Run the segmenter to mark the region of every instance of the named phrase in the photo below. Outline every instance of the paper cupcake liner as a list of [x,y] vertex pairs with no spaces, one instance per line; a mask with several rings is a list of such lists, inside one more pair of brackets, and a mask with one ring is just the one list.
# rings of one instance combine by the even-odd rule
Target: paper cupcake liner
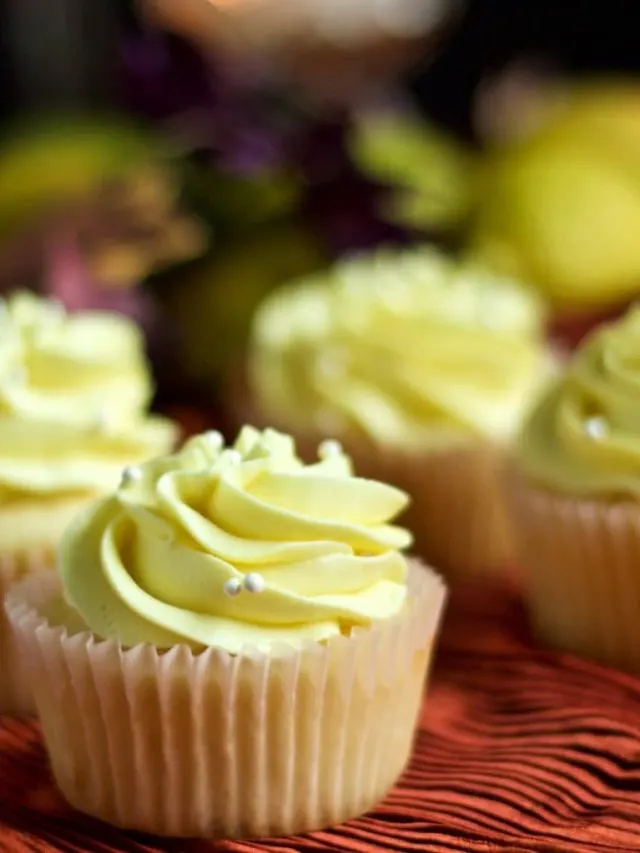
[[5,606],[19,640],[24,664],[28,667],[54,775],[62,793],[76,808],[122,827],[170,836],[241,837],[294,834],[337,823],[367,811],[383,797],[401,773],[410,755],[414,729],[445,596],[444,586],[436,574],[414,562],[410,566],[408,604],[398,616],[372,627],[298,649],[280,646],[269,655],[250,649],[234,657],[215,647],[196,655],[184,644],[163,653],[146,644],[124,650],[115,640],[97,641],[88,631],[72,636],[47,621],[46,615],[60,595],[56,576],[28,578],[10,592]]
[[[366,437],[349,434],[332,433],[329,437],[339,440],[352,458],[358,474],[398,486],[411,496],[411,506],[398,521],[409,528],[414,536],[414,552],[450,580],[503,571],[512,567],[514,551],[513,535],[505,504],[503,489],[503,471],[506,455],[501,448],[491,443],[473,440],[427,451],[413,452],[375,446]],[[307,461],[316,460],[318,444],[328,436],[299,430],[260,411],[252,402],[241,381],[235,377],[228,385],[227,408],[232,428],[237,429],[245,423],[260,427],[272,426],[294,436],[300,456]]]
[[389,451],[373,453],[365,447],[346,447],[352,453],[357,470],[360,474],[395,484],[411,495],[412,503],[400,521],[414,533],[414,551],[452,580],[505,571],[513,562],[513,541],[501,487],[501,474],[505,455],[493,445],[477,443],[418,454]]
[[54,564],[54,554],[47,551],[10,555],[0,555],[0,714],[34,714],[35,706],[24,668],[20,663],[16,640],[9,621],[2,606],[6,594],[12,585],[26,575],[34,572],[41,573],[46,569],[52,568]]
[[513,474],[509,484],[516,542],[525,576],[528,605],[534,630],[541,640],[552,647],[582,655],[619,668],[640,672],[640,508],[633,502],[610,503],[559,496],[528,485]]

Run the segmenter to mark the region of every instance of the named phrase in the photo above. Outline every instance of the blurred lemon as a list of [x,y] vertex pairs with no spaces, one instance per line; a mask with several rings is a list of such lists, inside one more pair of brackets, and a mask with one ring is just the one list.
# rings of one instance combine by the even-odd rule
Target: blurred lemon
[[[391,134],[387,123],[380,128],[371,123],[359,126],[352,151],[361,166],[381,180],[394,183],[395,192],[389,209],[396,220],[415,228],[431,229],[436,225],[463,230],[467,250],[476,260],[535,285],[559,308],[580,309],[617,304],[640,293],[640,82],[614,79],[587,82],[573,86],[565,84],[548,93],[555,106],[526,136],[488,145],[483,153],[462,155],[460,144],[435,135],[428,125],[412,130],[410,137],[403,119]],[[377,157],[366,156],[372,141],[363,146],[362,135],[377,135]],[[436,198],[444,199],[440,216],[433,202]]]
[[526,140],[488,152],[478,174],[475,221],[470,240],[471,250],[484,262],[538,284],[550,299],[561,306],[594,306],[621,301],[640,292],[640,85],[599,83],[576,89],[560,111],[555,111],[551,120]]
[[391,114],[365,117],[354,126],[350,141],[350,150],[355,161],[366,173],[374,175],[382,183],[396,189],[388,201],[386,213],[391,220],[418,228],[447,228],[463,220],[471,208],[473,196],[473,175],[475,164],[472,154],[461,145],[434,127],[411,117]]

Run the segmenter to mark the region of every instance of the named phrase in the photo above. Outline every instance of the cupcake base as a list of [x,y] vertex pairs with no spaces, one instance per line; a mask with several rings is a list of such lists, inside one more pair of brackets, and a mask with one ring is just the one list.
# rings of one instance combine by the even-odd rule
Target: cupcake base
[[57,577],[28,578],[9,593],[5,607],[19,640],[24,665],[28,668],[55,779],[67,800],[78,809],[124,828],[165,835],[233,838],[297,834],[344,821],[368,810],[382,798],[401,773],[409,757],[424,684],[445,597],[444,585],[434,573],[413,562],[410,567],[408,604],[398,616],[373,627],[295,649],[282,645],[267,655],[251,649],[234,656],[214,647],[196,655],[184,644],[163,653],[148,645],[124,649],[114,640],[98,641],[86,631],[73,635],[60,625],[67,619],[51,610],[62,605]]
[[33,572],[40,573],[54,564],[53,554],[46,551],[18,555],[0,555],[0,714],[31,714],[35,712],[35,705],[29,685],[28,678],[20,662],[16,640],[9,621],[2,606],[5,595],[13,584],[27,574]]
[[559,496],[526,484],[514,475],[510,483],[511,501],[516,539],[525,575],[529,611],[536,635],[547,645],[594,659],[606,664],[633,672],[640,672],[640,512],[636,503],[610,503]]

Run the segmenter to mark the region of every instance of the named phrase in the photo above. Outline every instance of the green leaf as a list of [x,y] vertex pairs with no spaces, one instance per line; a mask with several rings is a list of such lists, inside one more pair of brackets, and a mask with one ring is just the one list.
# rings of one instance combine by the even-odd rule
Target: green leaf
[[451,227],[462,221],[470,212],[473,198],[474,158],[469,150],[428,123],[406,116],[378,116],[364,118],[356,124],[351,134],[349,147],[354,162],[365,174],[398,191],[386,208],[387,214],[392,220],[416,228]]

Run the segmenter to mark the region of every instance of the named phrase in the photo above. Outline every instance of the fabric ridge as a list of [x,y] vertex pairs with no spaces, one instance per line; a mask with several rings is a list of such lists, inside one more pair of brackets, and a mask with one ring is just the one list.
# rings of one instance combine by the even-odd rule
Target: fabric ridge
[[[349,851],[353,853],[381,853],[388,850],[439,853],[486,853],[493,851],[536,853],[579,853],[591,851],[640,852],[640,680],[590,662],[537,649],[526,628],[520,596],[515,588],[504,584],[490,586],[486,582],[455,587],[433,680],[423,711],[412,762],[397,787],[379,807],[361,819],[301,838],[215,844],[215,849],[229,853]],[[0,850],[10,853],[56,853],[75,851],[138,853],[199,853],[213,848],[205,842],[148,838],[123,832],[74,813],[54,791],[36,723],[0,718]]]

